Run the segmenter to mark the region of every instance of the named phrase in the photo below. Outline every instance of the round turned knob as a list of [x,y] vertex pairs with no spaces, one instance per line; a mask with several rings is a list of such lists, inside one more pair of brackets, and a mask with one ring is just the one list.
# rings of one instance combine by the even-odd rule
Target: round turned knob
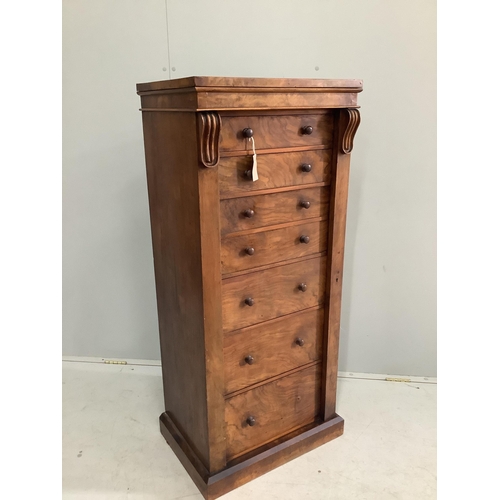
[[306,126],[302,127],[302,133],[305,135],[311,135],[313,132],[313,127],[311,126]]
[[252,355],[249,355],[245,357],[245,362],[250,365],[252,365],[254,363],[254,359]]
[[247,298],[246,298],[244,302],[245,302],[245,304],[249,306],[253,306],[255,302],[253,298],[249,297]]
[[248,255],[253,255],[255,253],[255,249],[252,247],[248,247],[245,249],[245,253]]
[[250,426],[254,426],[256,424],[256,420],[253,416],[249,416],[246,420],[246,423]]
[[253,217],[255,213],[254,210],[250,209],[248,209],[244,211],[243,214],[246,218],[251,218]]
[[250,169],[246,170],[245,169],[244,176],[245,178],[251,180],[252,178],[252,170]]
[[306,235],[301,235],[300,238],[300,242],[306,244],[308,244],[310,241],[310,237]]
[[309,209],[311,205],[312,204],[308,201],[301,201],[299,205],[302,208]]
[[298,338],[295,340],[295,344],[296,344],[301,347],[304,346],[305,342],[304,339],[300,338]]
[[[247,128],[243,129],[242,133],[245,138],[249,138],[253,137],[253,130],[250,128]],[[312,129],[311,127],[311,131],[312,133]]]
[[298,289],[303,292],[305,292],[307,289],[307,285],[305,283],[301,283],[298,285]]
[[302,172],[311,172],[312,168],[312,165],[310,164],[302,164],[301,167]]

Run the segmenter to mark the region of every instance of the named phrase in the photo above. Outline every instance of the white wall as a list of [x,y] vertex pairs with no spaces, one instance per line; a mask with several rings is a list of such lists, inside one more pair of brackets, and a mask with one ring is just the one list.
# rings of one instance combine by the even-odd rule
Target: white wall
[[65,0],[64,5],[64,279],[64,354],[157,359],[159,355],[152,262],[139,103],[134,87],[137,82],[196,75],[343,78],[362,78],[366,89],[360,96],[362,123],[355,140],[350,186],[341,336],[340,370],[436,376],[435,166],[436,162],[436,8],[434,0],[308,0],[200,1],[168,0],[168,17],[162,0]]

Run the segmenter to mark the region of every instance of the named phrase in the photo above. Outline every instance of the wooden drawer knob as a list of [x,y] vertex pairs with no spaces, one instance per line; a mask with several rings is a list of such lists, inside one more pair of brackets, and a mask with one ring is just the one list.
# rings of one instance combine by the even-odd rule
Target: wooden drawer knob
[[311,126],[305,126],[301,128],[303,135],[311,135],[313,132],[313,127]]
[[301,347],[304,346],[305,342],[304,339],[300,338],[297,338],[295,341],[296,344]]
[[307,290],[307,286],[306,283],[301,283],[298,285],[298,289],[303,292],[305,292]]
[[[243,137],[248,138],[254,137],[253,136],[253,130],[250,128],[246,128],[242,130]],[[312,133],[312,130],[311,131]]]
[[311,172],[312,168],[312,165],[310,164],[302,164],[301,167],[302,172]]
[[244,174],[244,178],[248,180],[252,180],[252,170],[250,169],[246,170],[245,170]]
[[309,209],[311,205],[311,202],[307,201],[301,201],[299,204],[300,207],[305,209]]
[[246,298],[244,302],[245,302],[245,304],[249,306],[253,306],[255,302],[253,298],[249,297],[247,298]]
[[256,424],[256,420],[253,416],[249,416],[246,420],[246,423],[250,426],[254,426]]
[[255,249],[252,247],[248,247],[244,249],[246,254],[251,256],[252,255],[255,253]]
[[243,214],[246,218],[251,218],[253,217],[255,213],[254,210],[250,209],[248,209],[244,211]]
[[245,362],[250,365],[252,365],[254,363],[254,359],[252,355],[249,355],[245,357]]
[[301,235],[300,238],[300,243],[308,244],[310,241],[310,237],[306,235]]

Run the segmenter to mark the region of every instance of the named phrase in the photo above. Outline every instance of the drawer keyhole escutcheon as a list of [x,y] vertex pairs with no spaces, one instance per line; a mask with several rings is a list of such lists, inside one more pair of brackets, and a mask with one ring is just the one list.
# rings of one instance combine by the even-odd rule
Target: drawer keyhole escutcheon
[[303,347],[305,343],[304,339],[300,338],[297,338],[295,341],[295,342],[298,346]]
[[255,302],[253,298],[249,297],[247,298],[246,298],[244,302],[245,302],[245,304],[249,306],[253,306]]
[[248,365],[252,365],[254,362],[255,361],[253,356],[251,355],[249,355],[245,357],[245,361]]
[[306,235],[301,235],[300,238],[300,243],[307,244],[310,242],[310,237]]
[[251,416],[250,416],[246,419],[246,423],[250,426],[254,426],[256,424],[256,420],[255,417]]
[[303,200],[299,204],[300,207],[305,209],[309,209],[311,205],[311,202]]
[[301,283],[298,285],[298,289],[303,292],[305,292],[307,290],[307,286],[306,283]]
[[248,209],[244,211],[243,214],[246,218],[252,218],[255,214],[254,210],[250,209]]
[[302,164],[301,167],[302,172],[308,173],[311,172],[312,168],[312,165],[310,164]]

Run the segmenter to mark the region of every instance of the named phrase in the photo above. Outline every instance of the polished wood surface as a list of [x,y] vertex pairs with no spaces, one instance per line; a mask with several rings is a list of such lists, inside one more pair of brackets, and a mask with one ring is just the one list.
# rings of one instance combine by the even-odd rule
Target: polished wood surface
[[314,109],[353,108],[357,107],[357,94],[362,91],[362,80],[289,79],[239,78],[207,77],[191,77],[179,79],[137,84],[137,90],[141,97],[142,110],[150,112],[171,111],[194,111],[257,110],[262,111],[292,109]]
[[269,442],[265,445],[247,454],[241,456],[228,462],[227,466],[223,471],[211,475],[198,460],[196,456],[165,412],[160,417],[160,431],[206,500],[213,500],[301,455],[310,451],[342,435],[344,427],[344,420],[338,415],[325,422],[318,420],[313,423],[297,429],[281,437]]
[[[137,85],[141,97],[160,334],[165,410],[160,419],[160,430],[206,499],[211,500],[342,433],[344,421],[335,413],[344,243],[350,157],[360,119],[356,96],[363,88],[360,80],[313,80],[192,77]],[[259,178],[255,183],[249,174],[252,160],[251,138],[256,144]]]
[[235,233],[231,236],[223,237],[221,245],[221,253],[222,273],[225,274],[248,269],[268,264],[306,256],[326,251],[328,231],[327,220],[303,223],[283,228],[241,235]]
[[202,290],[210,290],[210,293],[203,293],[203,319],[205,335],[212,340],[204,343],[205,349],[206,388],[209,458],[209,471],[217,471],[223,468],[226,462],[224,434],[225,426],[223,415],[223,395],[224,375],[221,294],[221,251],[218,206],[213,207],[212,202],[217,196],[218,190],[218,179],[217,170],[207,168],[198,170],[198,185],[201,252],[202,274]]
[[196,87],[218,87],[241,88],[245,90],[249,88],[257,88],[270,89],[280,88],[284,89],[299,88],[309,91],[316,88],[322,90],[330,88],[338,92],[346,90],[361,92],[362,88],[362,81],[349,79],[318,79],[286,78],[256,78],[234,77],[200,76],[193,76],[178,79],[168,80],[137,84],[137,91],[141,92]]
[[[225,235],[241,231],[296,221],[304,221],[308,219],[320,217],[328,217],[329,207],[329,187],[324,187],[316,188],[298,189],[291,191],[221,200],[220,204],[221,234]],[[306,201],[311,205],[306,209],[300,205]]]
[[[316,365],[239,395],[226,400],[226,427],[228,447],[227,452],[229,459],[251,450],[294,429],[313,422],[320,411],[320,366]],[[250,426],[248,420],[251,416],[253,422]]]
[[349,108],[357,106],[357,89],[346,89],[353,92],[326,92],[318,88],[317,93],[312,93],[307,89],[297,89],[287,92],[282,88],[274,89],[272,94],[263,93],[268,89],[260,89],[244,90],[233,88],[226,88],[206,87],[204,92],[199,93],[199,89],[193,88],[186,91],[182,89],[178,90],[148,91],[141,92],[141,111],[150,112],[217,111],[221,112],[239,110],[264,112],[268,110],[271,103],[274,111],[299,109],[316,110],[324,106],[332,109],[337,108]]
[[[225,392],[229,393],[249,386],[311,362],[319,360],[321,355],[324,320],[324,309],[314,308],[255,325],[227,334],[224,341]],[[248,356],[252,356],[252,364],[245,361]]]
[[[170,382],[163,385],[165,406],[171,417],[201,461],[209,468],[208,412],[206,384],[207,383],[204,335],[204,298],[202,288],[202,266],[200,214],[199,198],[195,115],[190,113],[167,114],[145,114],[143,116],[146,161],[157,292],[163,379]],[[181,162],[191,168],[180,169],[176,166]],[[158,148],[159,143],[170,146]],[[179,210],[181,202],[183,209]]]
[[[222,198],[229,198],[235,194],[246,193],[251,194],[252,191],[291,186],[302,186],[317,183],[329,184],[331,173],[331,149],[325,149],[276,154],[259,154],[258,159],[258,171],[259,179],[254,182],[245,174],[252,168],[252,156],[234,157],[227,157],[220,160],[219,165],[219,180],[220,194]],[[310,165],[310,170],[304,171],[302,165]]]
[[[318,257],[291,264],[287,264],[260,272],[251,273],[223,280],[222,287],[222,315],[223,331],[227,332],[282,316],[323,303],[324,299],[326,264],[326,257]],[[298,287],[303,283],[307,283],[307,292],[300,291]],[[252,300],[251,306],[246,303],[247,298]]]
[[[276,262],[256,267],[249,270],[236,271],[231,273],[224,274],[223,279],[231,278],[247,274],[250,272],[258,272],[267,270],[282,266],[284,262]],[[315,254],[310,256],[304,257],[300,257],[286,260],[286,264],[291,264],[301,262],[306,258],[312,258],[317,256],[321,257],[326,256],[327,252],[326,251],[319,254]]]
[[359,120],[357,116],[353,116],[345,111],[335,111],[338,125],[335,129],[334,144],[334,158],[335,172],[331,194],[330,211],[330,219],[331,229],[329,233],[329,252],[327,269],[326,306],[327,320],[325,324],[324,346],[325,358],[323,377],[323,385],[325,389],[322,393],[323,418],[327,420],[336,414],[336,406],[340,321],[345,236],[350,158],[349,153],[352,148],[353,134],[350,139],[351,143],[346,140],[346,132],[352,131],[352,119]]
[[[252,142],[247,139],[243,133],[244,130],[250,128],[253,132],[252,136],[257,150],[264,148],[271,148],[297,146],[330,145],[332,138],[331,132],[333,121],[332,113],[327,114],[307,115],[301,114],[297,115],[259,116],[243,116],[227,117],[224,121],[221,128],[220,151],[245,150],[252,151]],[[310,128],[310,132],[305,132],[306,128]]]

